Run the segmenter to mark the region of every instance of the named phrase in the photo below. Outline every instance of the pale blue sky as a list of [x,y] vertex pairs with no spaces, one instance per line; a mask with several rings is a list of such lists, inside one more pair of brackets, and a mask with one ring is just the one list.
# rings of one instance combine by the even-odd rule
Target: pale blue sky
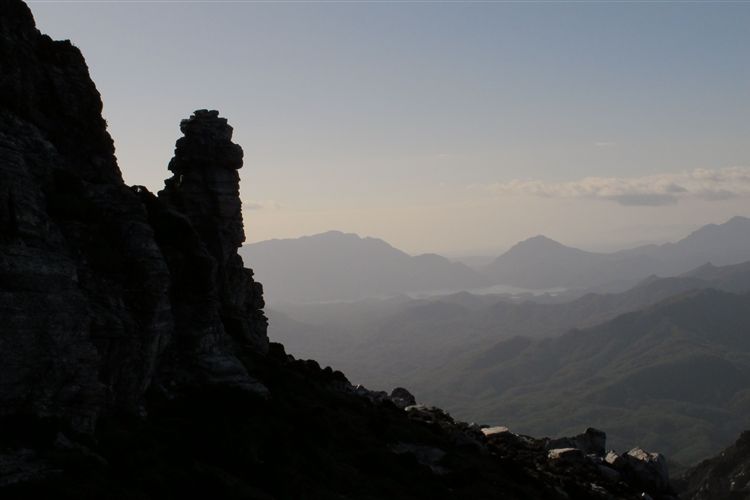
[[[178,132],[178,122],[196,108],[218,108],[235,128],[235,139],[246,151],[242,190],[249,241],[337,229],[381,237],[410,252],[471,253],[496,250],[538,233],[590,248],[623,245],[631,241],[670,239],[697,225],[750,213],[750,170],[718,170],[750,166],[750,3],[410,3],[30,2],[40,29],[56,38],[69,38],[83,50],[105,103],[105,111],[126,181],[160,189]],[[580,180],[591,176],[608,178],[594,183]],[[707,175],[692,175],[695,169],[708,169]]]

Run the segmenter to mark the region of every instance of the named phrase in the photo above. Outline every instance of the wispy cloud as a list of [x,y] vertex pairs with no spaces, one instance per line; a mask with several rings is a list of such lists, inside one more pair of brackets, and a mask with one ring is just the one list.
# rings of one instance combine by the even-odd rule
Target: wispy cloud
[[242,207],[244,211],[271,210],[277,210],[281,208],[280,204],[272,200],[263,200],[259,201],[245,200],[242,203]]
[[717,169],[700,169],[675,173],[667,173],[638,177],[590,177],[568,182],[547,182],[536,180],[515,180],[487,185],[490,191],[499,195],[522,195],[552,198],[575,198],[611,201],[627,206],[658,206],[675,204],[682,199],[697,198],[712,201],[723,200],[750,195],[750,167],[728,167]]

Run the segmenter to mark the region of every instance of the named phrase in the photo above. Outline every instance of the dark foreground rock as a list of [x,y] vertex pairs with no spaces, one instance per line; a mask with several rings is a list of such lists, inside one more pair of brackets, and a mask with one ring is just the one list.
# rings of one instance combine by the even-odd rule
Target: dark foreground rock
[[147,394],[148,417],[102,416],[92,436],[68,435],[52,423],[42,420],[18,423],[12,436],[4,436],[0,465],[3,498],[284,498],[525,499],[641,499],[644,490],[602,474],[594,460],[558,461],[549,457],[545,441],[506,432],[485,437],[478,427],[454,421],[448,414],[420,406],[405,412],[388,400],[378,402],[340,387],[348,384],[341,373],[285,355],[281,346],[272,343],[269,355],[247,354],[241,361],[254,368],[248,371],[269,389],[268,397],[234,388],[199,388],[168,400],[158,392]]
[[745,431],[735,443],[715,457],[703,461],[694,467],[688,470],[675,482],[675,486],[680,490],[680,497],[686,500],[745,500],[750,499],[750,431]]
[[215,111],[199,110],[183,122],[165,189],[156,195],[123,182],[101,112],[102,103],[79,51],[68,42],[55,42],[37,31],[28,8],[20,0],[1,0],[0,5],[0,498],[253,498],[257,499],[352,498],[507,499],[670,498],[667,485],[635,480],[603,459],[604,434],[596,431],[565,441],[571,449],[561,452],[548,449],[550,442],[456,421],[440,409],[419,405],[403,387],[389,394],[352,386],[342,374],[311,361],[297,361],[267,339],[262,289],[236,252],[244,240],[238,171],[244,161],[241,147],[232,142],[232,127]]
[[602,456],[606,453],[606,435],[603,431],[592,428],[588,428],[585,432],[574,437],[566,437],[554,439],[550,439],[546,446],[550,449],[557,448],[573,448],[581,450],[585,454],[592,454]]

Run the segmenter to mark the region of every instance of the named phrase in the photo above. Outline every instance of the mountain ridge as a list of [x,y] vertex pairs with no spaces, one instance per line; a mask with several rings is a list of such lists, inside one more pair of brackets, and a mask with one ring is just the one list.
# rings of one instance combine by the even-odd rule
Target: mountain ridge
[[[668,450],[673,459],[688,463],[718,450],[717,443],[727,442],[750,424],[744,416],[745,394],[750,383],[750,349],[741,326],[749,322],[750,293],[736,294],[708,288],[683,292],[640,310],[626,313],[604,323],[584,329],[574,329],[558,337],[538,340],[507,340],[497,345],[495,353],[475,359],[482,364],[463,367],[480,384],[458,386],[444,379],[434,380],[441,391],[462,393],[464,399],[475,397],[488,401],[483,411],[475,414],[476,418],[492,418],[528,432],[563,432],[578,419],[594,422],[608,420],[616,443],[635,438],[633,423],[647,419],[662,423],[661,433],[639,438],[642,444]],[[689,439],[676,438],[681,431],[669,422],[680,422],[692,430]],[[497,396],[490,402],[482,388],[493,391]],[[680,442],[693,444],[680,450],[674,444]]]
[[[474,288],[487,285],[487,281],[467,266],[430,253],[412,256],[377,238],[361,237],[355,234],[336,231],[330,231],[300,238],[268,240],[244,246],[239,252],[242,256],[253,262],[259,277],[269,284],[266,291],[271,302],[277,300],[307,302],[347,299],[354,300],[360,298],[441,289]],[[318,286],[325,280],[326,287]]]
[[[715,267],[701,279],[692,277],[648,278],[628,291],[615,294],[588,294],[566,303],[516,303],[496,297],[477,296],[466,293],[422,299],[395,299],[368,307],[366,303],[358,304],[356,310],[349,304],[317,306],[311,310],[288,309],[292,318],[310,323],[301,329],[283,321],[275,322],[275,336],[284,340],[291,352],[309,355],[344,368],[354,380],[367,384],[391,384],[396,381],[388,374],[399,373],[401,382],[412,388],[418,397],[434,401],[465,419],[479,420],[488,419],[512,426],[535,419],[520,416],[514,421],[503,421],[502,407],[508,403],[507,396],[491,394],[493,385],[483,380],[483,373],[494,365],[503,365],[520,356],[530,355],[537,345],[550,342],[569,331],[591,329],[633,314],[647,314],[656,307],[666,310],[672,301],[680,302],[700,291],[713,288],[727,292],[750,292],[750,262],[735,266]],[[702,442],[691,452],[684,443],[692,441],[691,435],[671,435],[669,444],[662,438],[658,446],[673,452],[683,445],[682,459],[688,462],[714,452],[740,429],[736,426],[719,437],[702,434]],[[684,425],[708,425],[688,415],[696,411],[682,404],[660,402],[660,411],[672,415],[675,421],[686,421]],[[549,414],[531,427],[523,428],[526,432],[557,433],[571,431],[549,423],[563,421],[566,416]],[[616,443],[629,442],[635,435],[634,427],[624,419],[619,422],[613,438]],[[709,308],[704,304],[697,310],[710,317],[721,315],[719,306]],[[303,337],[299,331],[319,332],[324,342],[317,344],[315,336]],[[698,317],[693,323],[708,332],[712,328]],[[644,414],[633,418],[634,422],[652,417],[644,408]],[[544,407],[544,397],[528,395]],[[507,374],[496,378],[511,381],[516,379]],[[575,411],[584,412],[586,404],[581,404]],[[581,412],[580,423],[589,418]],[[742,331],[742,324],[736,326],[738,332]],[[742,312],[733,310],[734,316]]]
[[[483,289],[499,284],[525,290],[543,290],[566,289],[572,294],[593,290],[604,292],[624,291],[651,275],[678,276],[708,262],[723,266],[750,260],[750,236],[750,218],[736,216],[723,223],[702,226],[676,242],[638,247],[607,253],[589,251],[565,245],[546,236],[539,235],[522,240],[487,264],[476,269],[433,253],[411,255],[380,239],[335,230],[294,238],[271,239],[243,246],[239,253],[256,263],[256,272],[269,284],[268,295],[270,302],[311,302],[346,299],[350,300],[407,293],[441,293]],[[316,286],[324,275],[331,277],[327,287]],[[334,270],[337,265],[347,269],[343,276]]]
[[556,287],[583,288],[613,284],[622,290],[622,283],[633,284],[633,279],[644,278],[651,274],[666,276],[679,274],[699,265],[712,261],[719,265],[735,264],[750,259],[750,222],[750,218],[735,216],[721,224],[710,224],[700,227],[678,241],[657,245],[649,245],[607,253],[590,252],[561,244],[544,236],[539,236],[522,241],[487,266],[485,270],[495,281],[525,288],[552,288]]

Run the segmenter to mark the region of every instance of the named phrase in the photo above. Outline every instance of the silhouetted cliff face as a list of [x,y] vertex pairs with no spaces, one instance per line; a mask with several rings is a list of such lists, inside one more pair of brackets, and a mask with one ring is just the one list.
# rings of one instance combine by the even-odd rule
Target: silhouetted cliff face
[[92,431],[97,415],[115,410],[139,413],[142,397],[157,373],[160,387],[178,388],[181,381],[227,382],[258,388],[232,353],[239,343],[264,353],[267,348],[262,292],[235,252],[243,239],[237,170],[242,164],[242,150],[231,142],[231,128],[214,113],[203,112],[182,124],[185,137],[180,140],[171,168],[175,173],[160,202],[141,188],[131,189],[124,184],[114,156],[113,144],[101,115],[102,103],[80,52],[68,42],[55,42],[37,31],[28,8],[20,1],[5,0],[0,5],[0,338],[0,416],[23,414],[38,417],[60,418],[79,431]]
[[156,356],[171,334],[172,320],[166,295],[170,277],[138,196],[123,183],[113,153],[113,145],[101,116],[102,105],[80,52],[68,42],[54,42],[36,31],[30,12],[21,2],[5,1],[0,4],[0,182],[0,219],[1,223],[0,300],[0,414],[21,412],[39,416],[62,417],[79,429],[90,429],[103,407],[135,407],[153,372]]
[[45,148],[49,154],[52,149],[67,163],[56,167],[68,171],[92,183],[121,183],[121,176],[114,157],[114,147],[101,114],[102,106],[99,94],[89,76],[88,69],[79,50],[68,41],[54,41],[38,32],[28,7],[20,1],[4,0],[0,5],[0,56],[2,63],[2,77],[0,81],[0,100],[5,120],[9,119],[8,113],[37,130],[50,148]]

